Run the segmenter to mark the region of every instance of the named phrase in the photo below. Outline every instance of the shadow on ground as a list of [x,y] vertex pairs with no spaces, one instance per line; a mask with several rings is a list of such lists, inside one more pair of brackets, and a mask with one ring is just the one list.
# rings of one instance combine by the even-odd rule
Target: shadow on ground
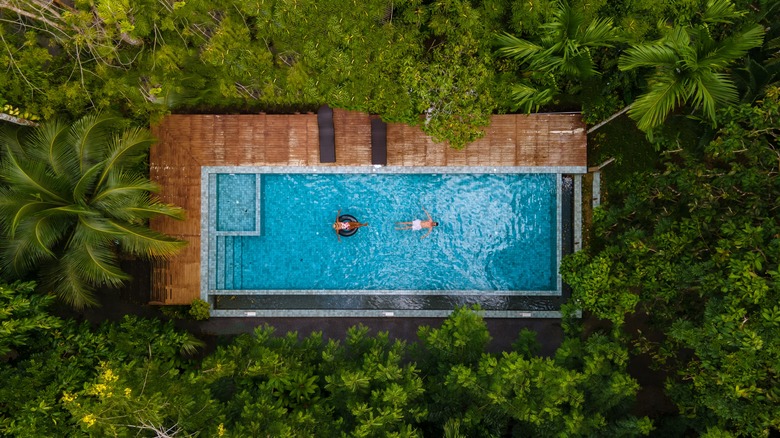
[[[304,336],[314,331],[321,331],[326,338],[343,339],[349,327],[361,324],[370,328],[372,333],[387,331],[392,338],[414,342],[418,340],[417,333],[418,327],[425,325],[438,328],[443,322],[443,318],[250,318],[236,317],[234,318],[213,318],[205,322],[183,321],[179,322],[190,331],[209,335],[229,335],[250,332],[256,327],[266,324],[275,327],[279,334],[295,331],[300,335]],[[536,331],[538,340],[542,346],[540,354],[548,356],[553,354],[562,341],[563,333],[559,320],[553,319],[486,319],[489,331],[493,339],[488,350],[494,353],[511,350],[512,343],[516,340],[520,331],[525,328]]]

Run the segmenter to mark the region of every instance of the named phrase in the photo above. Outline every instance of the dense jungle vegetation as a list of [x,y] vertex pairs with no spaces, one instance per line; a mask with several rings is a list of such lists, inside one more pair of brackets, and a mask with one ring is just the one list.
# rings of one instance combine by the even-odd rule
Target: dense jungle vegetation
[[[0,382],[0,434],[7,436],[511,436],[766,436],[780,432],[780,165],[780,3],[776,0],[527,0],[219,0],[0,0],[0,146]],[[198,338],[161,320],[129,317],[95,326],[53,314],[55,302],[78,309],[99,303],[93,291],[122,285],[129,277],[119,268],[120,257],[153,258],[173,256],[182,243],[146,228],[148,219],[160,214],[179,217],[181,210],[158,201],[144,161],[153,142],[147,126],[171,112],[285,112],[313,110],[322,104],[379,114],[385,120],[416,125],[435,138],[459,149],[480,136],[492,113],[579,110],[591,126],[626,111],[589,135],[591,165],[611,156],[617,160],[604,170],[606,202],[593,212],[593,226],[584,250],[566,258],[560,270],[573,291],[562,321],[566,337],[552,357],[541,357],[535,333],[521,330],[511,352],[487,353],[491,335],[477,309],[458,309],[438,327],[420,327],[417,343],[400,342],[390,333],[369,333],[365,327],[353,327],[340,341],[324,339],[321,333],[281,335],[269,327],[225,341],[206,355]],[[643,387],[627,368],[634,359],[647,358],[664,385],[663,398],[672,408],[650,418],[639,414]]]

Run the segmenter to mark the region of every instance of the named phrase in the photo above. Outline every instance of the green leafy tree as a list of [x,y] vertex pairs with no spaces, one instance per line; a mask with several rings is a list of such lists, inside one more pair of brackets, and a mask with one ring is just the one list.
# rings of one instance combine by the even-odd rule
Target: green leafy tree
[[519,61],[523,67],[523,81],[513,87],[511,93],[517,107],[529,112],[536,110],[552,101],[559,91],[558,81],[563,77],[582,79],[599,74],[594,65],[591,49],[601,47],[611,47],[619,38],[611,20],[599,18],[587,22],[583,12],[572,8],[567,1],[560,1],[553,20],[542,25],[538,41],[534,42],[516,37],[508,33],[498,36],[499,54]]
[[637,418],[630,414],[630,405],[639,388],[637,382],[627,374],[628,352],[623,346],[597,334],[584,342],[574,339],[565,340],[553,359],[536,356],[533,352],[536,339],[527,331],[522,332],[515,346],[519,350],[496,355],[485,353],[490,337],[485,322],[476,309],[459,308],[439,328],[421,327],[418,333],[422,342],[414,354],[426,379],[426,396],[429,400],[428,433],[432,435],[496,437],[511,434],[522,436],[636,436],[647,435],[653,427],[648,418]]
[[575,256],[562,265],[563,279],[573,287],[572,299],[588,312],[611,321],[618,330],[625,331],[625,316],[640,310],[649,318],[648,329],[663,336],[652,340],[637,332],[629,332],[639,351],[650,354],[655,365],[668,372],[667,393],[676,402],[685,423],[694,433],[719,432],[748,436],[765,436],[780,427],[780,399],[777,367],[780,357],[780,293],[778,267],[780,260],[780,228],[776,212],[779,197],[777,139],[780,122],[780,91],[774,86],[753,106],[745,105],[718,110],[716,119],[721,128],[712,142],[698,155],[692,146],[683,144],[683,151],[667,160],[663,171],[640,175],[612,194],[613,201],[595,223],[598,243],[589,251]]
[[636,120],[639,128],[646,131],[662,124],[669,114],[684,103],[690,102],[695,110],[700,110],[708,120],[715,123],[715,112],[717,107],[736,102],[738,97],[737,88],[726,72],[730,65],[746,54],[748,50],[761,45],[764,32],[762,25],[754,25],[723,38],[713,36],[713,27],[719,24],[730,24],[741,15],[729,0],[711,0],[701,15],[701,24],[675,25],[657,42],[636,45],[627,49],[620,59],[618,68],[625,70],[648,67],[655,70],[649,78],[647,92],[636,99],[629,111],[629,116]]
[[78,388],[72,388],[69,381],[61,390],[58,407],[70,412],[70,421],[91,435],[134,436],[145,434],[160,436],[216,430],[213,418],[217,417],[216,405],[206,387],[197,384],[192,370],[195,362],[189,358],[204,344],[188,333],[176,330],[172,323],[163,324],[159,320],[125,317],[119,324],[106,324],[94,331],[82,325],[80,335],[87,339],[105,344],[97,357],[88,358],[84,366],[92,365]]
[[224,427],[236,436],[248,436],[261,433],[276,436],[294,436],[309,435],[336,436],[343,434],[359,437],[388,436],[420,436],[415,425],[426,412],[422,404],[423,382],[414,365],[404,363],[404,343],[390,341],[386,332],[373,337],[368,336],[366,327],[356,327],[349,330],[344,344],[334,341],[325,342],[319,332],[300,340],[295,332],[282,337],[273,336],[272,328],[257,328],[254,334],[241,336],[230,345],[219,349],[203,362],[203,379],[213,390],[216,398],[222,402],[226,413]]
[[46,312],[47,307],[52,303],[53,297],[49,295],[36,294],[34,290],[36,285],[32,282],[16,282],[12,284],[0,284],[0,360],[5,357],[13,356],[17,349],[25,347],[48,331],[61,326],[61,321],[57,318],[50,315]]
[[99,285],[118,286],[129,277],[118,267],[118,254],[124,253],[142,257],[165,257],[173,255],[184,243],[148,229],[146,223],[148,219],[160,214],[180,219],[182,213],[180,209],[160,202],[151,194],[158,189],[144,174],[140,165],[153,139],[146,130],[128,129],[115,135],[109,127],[113,120],[107,117],[94,115],[83,118],[71,125],[58,122],[47,123],[31,131],[3,130],[0,142],[5,151],[0,170],[0,176],[5,186],[0,188],[0,225],[4,240],[0,246],[2,269],[8,276],[20,277],[36,271],[44,288],[51,290],[74,307],[96,304],[91,291]]
[[490,42],[507,6],[505,1],[474,5],[467,0],[425,3],[376,0],[351,2],[306,0],[300,1],[271,0],[260,2],[230,1],[216,2],[193,1],[179,2],[98,0],[71,4],[59,2],[0,2],[0,44],[0,63],[12,66],[0,79],[4,99],[46,119],[65,112],[77,118],[91,110],[118,109],[144,122],[171,111],[272,111],[285,112],[311,110],[322,104],[379,114],[387,121],[417,125],[435,138],[460,147],[482,135],[500,92],[494,85]]
[[176,330],[172,324],[126,316],[120,323],[107,323],[95,328],[68,319],[57,325],[41,329],[39,341],[19,350],[19,354],[11,360],[0,362],[0,433],[4,436],[69,436],[93,433],[97,435],[137,436],[148,425],[170,427],[178,425],[186,434],[213,428],[209,400],[203,386],[193,385],[189,375],[181,371],[191,369],[191,361],[184,356],[192,354],[201,343],[188,334]]

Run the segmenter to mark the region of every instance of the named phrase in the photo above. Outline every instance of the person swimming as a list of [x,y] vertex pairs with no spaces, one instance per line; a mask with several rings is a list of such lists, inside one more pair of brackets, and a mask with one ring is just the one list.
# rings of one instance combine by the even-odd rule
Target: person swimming
[[356,230],[361,227],[368,226],[368,223],[361,223],[356,221],[346,220],[341,220],[341,210],[338,210],[336,218],[333,224],[333,228],[337,235],[339,242],[342,232],[348,232]]
[[407,230],[418,231],[424,229],[428,229],[427,233],[421,237],[421,239],[426,237],[429,235],[433,228],[439,225],[437,221],[433,221],[429,213],[423,208],[423,210],[426,214],[428,218],[427,220],[416,219],[412,221],[402,222],[396,222],[395,230]]

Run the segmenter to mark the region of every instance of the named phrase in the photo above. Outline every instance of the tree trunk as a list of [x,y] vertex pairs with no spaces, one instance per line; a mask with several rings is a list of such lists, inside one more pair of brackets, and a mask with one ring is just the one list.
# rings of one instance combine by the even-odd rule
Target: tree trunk
[[38,123],[22,118],[9,115],[5,113],[0,113],[0,120],[5,121],[19,125],[26,126],[31,126],[33,127],[38,126]]
[[587,131],[587,134],[590,134],[595,131],[599,128],[611,121],[615,118],[623,114],[629,110],[632,106],[632,104],[630,104],[625,107],[619,111],[615,113],[605,120],[595,125]]

